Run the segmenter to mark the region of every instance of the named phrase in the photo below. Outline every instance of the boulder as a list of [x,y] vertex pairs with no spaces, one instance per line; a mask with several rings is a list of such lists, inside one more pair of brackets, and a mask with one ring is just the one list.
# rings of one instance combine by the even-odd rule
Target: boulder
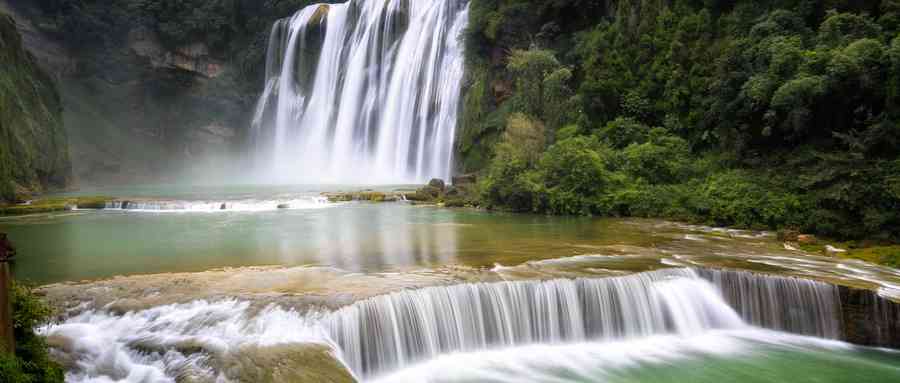
[[431,180],[430,180],[427,186],[430,187],[434,188],[442,192],[446,189],[446,185],[444,181],[444,180],[436,178],[435,178]]
[[277,209],[288,209],[290,208],[290,204],[284,203],[283,204],[279,204],[277,205]]

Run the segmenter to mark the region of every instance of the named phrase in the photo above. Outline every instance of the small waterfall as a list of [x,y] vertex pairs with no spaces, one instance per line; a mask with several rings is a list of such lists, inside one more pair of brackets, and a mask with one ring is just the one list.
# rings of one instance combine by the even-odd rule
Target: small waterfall
[[468,20],[467,0],[351,0],[342,4],[319,4],[304,8],[292,17],[275,23],[270,36],[263,93],[258,103],[252,128],[257,150],[257,163],[267,181],[305,183],[407,183],[424,181],[432,177],[449,178],[463,71],[462,32]]
[[821,282],[798,278],[763,275],[740,271],[699,269],[698,273],[704,278],[710,280],[722,293],[726,301],[737,310],[746,322],[764,328],[833,339],[839,339],[841,335],[841,325],[840,320],[841,312],[839,291],[836,286]]
[[648,336],[661,333],[696,334],[708,329],[743,327],[741,319],[722,299],[712,286],[698,277],[691,269],[678,269],[644,273],[617,278],[486,283],[467,284],[399,292],[362,301],[333,313],[327,326],[347,365],[362,376],[371,376],[444,353],[479,350],[492,347],[591,340],[606,340]]

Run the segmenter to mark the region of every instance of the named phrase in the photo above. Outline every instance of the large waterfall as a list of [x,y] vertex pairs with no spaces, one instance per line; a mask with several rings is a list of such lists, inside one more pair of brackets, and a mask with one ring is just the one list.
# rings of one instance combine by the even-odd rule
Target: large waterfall
[[278,21],[273,26],[269,42],[264,93],[259,100],[253,126],[259,171],[266,180],[283,183],[413,183],[436,177],[447,179],[452,171],[452,154],[463,71],[461,34],[467,22],[467,0],[351,0],[342,4],[322,4],[306,7],[290,18]]

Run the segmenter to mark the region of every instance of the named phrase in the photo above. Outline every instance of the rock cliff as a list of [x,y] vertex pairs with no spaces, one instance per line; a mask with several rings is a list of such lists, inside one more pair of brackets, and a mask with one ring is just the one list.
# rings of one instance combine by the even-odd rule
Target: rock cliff
[[63,127],[62,109],[59,94],[50,76],[39,68],[34,57],[23,46],[15,21],[9,16],[0,11],[0,200],[8,201],[26,198],[28,194],[40,192],[50,189],[66,187],[70,180],[71,170],[66,133]]
[[[80,25],[76,28],[84,37],[73,38],[58,22],[52,11],[42,10],[39,3],[14,0],[0,0],[0,10],[9,13],[15,20],[26,48],[34,54],[36,63],[59,83],[58,104],[62,105],[62,117],[69,140],[75,186],[167,182],[174,181],[190,168],[221,170],[234,169],[231,159],[237,157],[255,98],[235,77],[234,68],[201,38],[186,38],[186,42],[174,44],[164,39],[154,24],[126,14],[102,14],[103,10],[85,10],[83,17],[101,19],[104,23],[100,29]],[[122,2],[97,7],[114,9]]]

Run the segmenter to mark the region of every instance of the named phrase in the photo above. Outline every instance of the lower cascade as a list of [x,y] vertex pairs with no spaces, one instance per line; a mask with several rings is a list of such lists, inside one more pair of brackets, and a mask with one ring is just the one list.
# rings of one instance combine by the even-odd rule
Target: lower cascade
[[404,291],[359,302],[333,313],[327,321],[328,332],[338,347],[344,360],[352,370],[364,376],[375,375],[444,353],[539,343],[553,343],[636,338],[668,333],[683,335],[695,335],[711,329],[735,329],[751,325],[828,338],[837,338],[840,333],[837,289],[829,284],[794,278],[762,276],[744,272],[682,269],[671,269],[614,278],[486,283],[469,284]]
[[242,352],[268,347],[305,347],[310,344],[329,345],[340,362],[359,379],[369,379],[447,354],[541,344],[545,345],[618,341],[666,335],[690,338],[715,330],[742,331],[760,327],[831,339],[841,338],[840,300],[837,287],[824,283],[795,278],[760,275],[745,272],[689,269],[666,269],[618,277],[589,279],[471,283],[403,291],[362,300],[332,312],[304,314],[273,305],[261,310],[241,301],[196,302],[116,315],[101,311],[87,311],[64,322],[39,329],[69,360],[77,360],[78,368],[69,373],[69,381],[89,381],[98,376],[126,379],[145,377],[153,381],[174,381],[173,376],[203,380],[230,379],[227,375]]
[[319,4],[306,7],[290,18],[276,22],[272,29],[268,50],[265,89],[259,101],[253,124],[258,166],[266,181],[304,183],[401,183],[420,182],[434,177],[449,179],[463,72],[462,34],[468,19],[467,0],[351,0],[341,4]]

